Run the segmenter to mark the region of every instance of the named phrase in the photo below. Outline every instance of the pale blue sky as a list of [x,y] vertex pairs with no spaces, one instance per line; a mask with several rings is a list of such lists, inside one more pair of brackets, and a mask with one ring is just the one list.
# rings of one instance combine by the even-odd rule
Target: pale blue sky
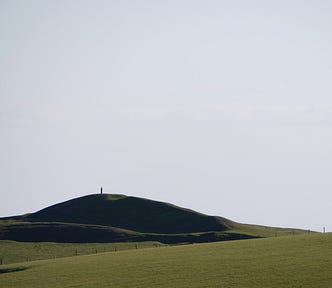
[[332,173],[332,1],[73,1],[0,1],[0,216],[28,213],[70,198],[97,192],[101,184],[108,193],[120,193],[170,202],[209,214],[218,215],[242,222],[320,230],[324,226],[331,231]]

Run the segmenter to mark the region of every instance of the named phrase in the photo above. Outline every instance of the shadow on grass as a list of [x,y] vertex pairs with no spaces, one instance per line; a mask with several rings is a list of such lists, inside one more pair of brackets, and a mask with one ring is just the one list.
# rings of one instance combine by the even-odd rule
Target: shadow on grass
[[27,269],[29,268],[27,267],[12,267],[10,268],[0,268],[0,274],[7,273],[17,272],[26,270]]

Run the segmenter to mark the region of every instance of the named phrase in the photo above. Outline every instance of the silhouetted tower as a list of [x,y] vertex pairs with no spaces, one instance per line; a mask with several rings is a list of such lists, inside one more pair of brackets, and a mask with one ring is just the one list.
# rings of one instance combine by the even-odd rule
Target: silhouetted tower
[[100,193],[103,194],[103,188],[101,186]]

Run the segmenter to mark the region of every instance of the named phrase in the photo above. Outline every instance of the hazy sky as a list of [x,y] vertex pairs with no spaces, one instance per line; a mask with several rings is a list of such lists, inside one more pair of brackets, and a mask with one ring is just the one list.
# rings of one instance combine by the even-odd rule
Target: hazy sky
[[332,231],[332,1],[324,0],[229,1],[195,0],[88,1],[0,0],[0,217],[36,211],[52,204],[87,194],[98,193],[101,185],[106,193],[119,193],[169,202],[212,215],[220,215],[240,222],[289,227]]

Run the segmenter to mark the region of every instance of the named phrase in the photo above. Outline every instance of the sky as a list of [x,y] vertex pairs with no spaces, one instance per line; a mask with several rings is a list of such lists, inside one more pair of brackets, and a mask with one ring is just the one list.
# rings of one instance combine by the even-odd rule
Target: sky
[[167,202],[208,214],[222,216],[239,222],[273,226],[332,231],[332,52],[332,0],[278,0],[262,1],[171,0],[167,1],[149,0],[94,1],[76,0],[0,0],[0,217],[34,212],[50,205],[77,197],[99,192],[101,185],[106,193],[117,193]]

